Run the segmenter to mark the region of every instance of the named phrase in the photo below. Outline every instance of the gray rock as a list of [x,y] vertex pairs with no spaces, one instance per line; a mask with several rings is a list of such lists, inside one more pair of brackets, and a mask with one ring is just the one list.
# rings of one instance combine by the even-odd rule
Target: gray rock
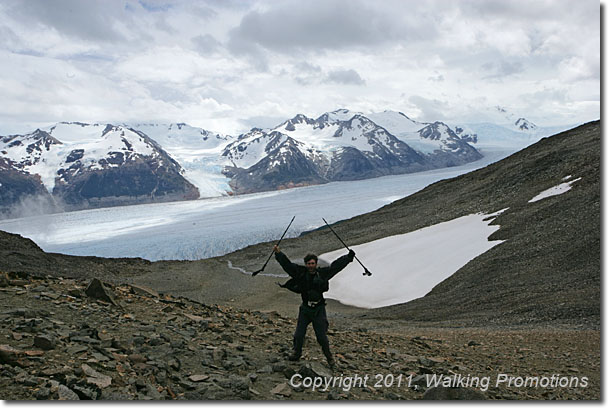
[[197,389],[198,385],[198,382],[192,382],[188,380],[183,379],[179,379],[178,381],[178,385],[184,389],[189,390],[193,390]]
[[68,295],[78,299],[82,298],[83,294],[83,292],[79,289],[75,288],[68,290]]
[[131,285],[131,289],[133,293],[138,295],[150,297],[159,298],[159,294],[154,290],[145,286],[135,285]]
[[98,396],[98,392],[94,389],[76,384],[72,386],[72,390],[78,395],[81,400],[96,400]]
[[428,386],[427,383],[427,379],[425,375],[418,375],[414,377],[413,378],[410,384],[410,385],[413,389],[418,391],[422,391],[426,390]]
[[270,365],[266,365],[256,371],[258,372],[256,373],[265,373],[269,374],[273,373],[273,370],[271,366]]
[[164,398],[164,397],[151,383],[147,383],[146,386],[146,394],[154,400],[160,400]]
[[80,399],[78,395],[76,393],[66,386],[62,384],[60,384],[57,391],[58,393],[58,400],[75,401]]
[[101,341],[90,337],[88,336],[71,336],[70,339],[71,342],[77,342],[89,344],[94,345],[101,345]]
[[107,302],[113,305],[117,306],[114,296],[111,291],[107,289],[101,281],[97,279],[92,279],[85,291],[87,296]]
[[230,376],[230,384],[231,388],[235,391],[243,392],[244,391],[248,391],[250,386],[250,380],[248,377],[244,377],[235,375],[231,375],[233,376]]
[[273,395],[277,395],[286,397],[290,397],[291,395],[291,390],[287,383],[281,383],[277,385],[269,392]]
[[15,364],[18,358],[21,353],[21,351],[8,345],[0,345],[0,363]]
[[8,287],[10,284],[10,282],[7,274],[5,273],[0,273],[0,287]]
[[92,384],[98,387],[98,388],[103,389],[111,385],[112,381],[112,378],[97,371],[84,363],[81,367],[84,373],[87,377],[87,383]]
[[36,386],[40,384],[37,378],[31,376],[24,372],[17,375],[14,380],[18,383],[31,387]]
[[273,372],[278,373],[283,373],[287,367],[285,363],[281,362],[279,362],[271,364]]
[[169,360],[168,365],[170,368],[176,371],[179,371],[181,367],[181,363],[179,359],[177,357]]
[[28,310],[24,308],[14,308],[16,309],[12,309],[5,311],[1,312],[0,315],[4,316],[4,315],[8,316],[21,317],[26,317],[26,312],[27,314]]
[[301,366],[299,373],[304,377],[328,377],[332,378],[333,376],[331,371],[327,368],[321,364],[317,362],[309,362],[311,363],[306,363]]
[[461,387],[431,387],[424,393],[423,400],[487,400],[487,396],[480,391]]
[[47,400],[50,398],[51,394],[50,389],[46,387],[43,387],[35,391],[34,396],[36,400]]
[[57,343],[57,341],[55,337],[51,335],[35,335],[33,345],[44,350],[50,350],[54,349]]
[[389,400],[403,400],[404,398],[400,395],[396,393],[392,392],[386,392],[384,395],[385,398]]
[[331,390],[327,395],[327,400],[332,400],[334,401],[339,400],[341,399],[340,392],[336,390]]
[[110,391],[103,391],[100,395],[99,400],[108,401],[123,401],[134,400],[133,396],[127,393],[123,392],[112,391],[108,390]]
[[165,343],[165,342],[162,338],[158,337],[153,337],[155,338],[151,338],[148,343],[151,346],[159,346]]
[[186,400],[193,401],[199,401],[208,399],[207,398],[206,392],[207,394],[207,387],[203,387],[205,388],[200,389],[197,391],[189,391],[184,393],[184,396]]
[[68,354],[73,355],[83,352],[88,350],[88,347],[83,345],[73,345],[75,346],[71,346],[66,350]]

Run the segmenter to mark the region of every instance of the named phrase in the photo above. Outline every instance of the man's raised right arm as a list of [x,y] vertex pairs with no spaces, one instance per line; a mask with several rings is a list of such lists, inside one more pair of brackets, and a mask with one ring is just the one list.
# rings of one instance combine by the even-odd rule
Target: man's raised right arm
[[298,265],[292,263],[288,257],[281,251],[277,245],[273,249],[276,259],[286,273],[288,273],[291,277],[295,277],[299,271],[297,269]]

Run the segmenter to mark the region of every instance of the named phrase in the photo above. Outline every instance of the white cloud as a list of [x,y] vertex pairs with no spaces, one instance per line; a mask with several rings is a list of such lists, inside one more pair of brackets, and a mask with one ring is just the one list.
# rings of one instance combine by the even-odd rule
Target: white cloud
[[0,81],[4,99],[0,111],[0,136],[9,124],[66,121],[122,121],[145,120],[183,121],[223,132],[244,131],[257,120],[268,122],[302,113],[313,116],[341,107],[368,112],[389,109],[400,110],[415,118],[430,120],[473,118],[489,104],[527,110],[522,116],[547,119],[551,123],[571,123],[599,118],[600,82],[600,47],[599,4],[591,1],[539,0],[426,0],[414,2],[394,0],[372,3],[363,0],[259,1],[129,0],[121,1],[81,0],[7,0],[0,3]]
[[355,70],[351,69],[344,70],[340,69],[338,70],[334,70],[329,72],[326,78],[326,81],[332,83],[346,84],[363,85],[366,83],[361,77]]

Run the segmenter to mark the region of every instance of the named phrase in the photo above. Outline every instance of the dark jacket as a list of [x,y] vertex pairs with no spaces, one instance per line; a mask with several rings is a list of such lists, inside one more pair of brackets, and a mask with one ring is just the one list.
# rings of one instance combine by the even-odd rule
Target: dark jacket
[[275,254],[276,259],[286,273],[290,275],[291,279],[284,284],[280,284],[281,287],[286,288],[296,293],[300,293],[303,303],[311,302],[324,301],[323,295],[329,288],[328,281],[348,265],[354,258],[354,254],[351,252],[338,258],[327,267],[317,267],[315,274],[310,274],[305,266],[292,263],[284,253],[280,252]]

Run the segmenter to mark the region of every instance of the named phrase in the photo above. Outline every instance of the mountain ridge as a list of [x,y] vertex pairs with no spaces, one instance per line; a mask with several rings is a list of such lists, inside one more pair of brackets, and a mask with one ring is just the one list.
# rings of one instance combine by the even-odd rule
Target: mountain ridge
[[[451,126],[441,122],[425,123],[414,121],[403,113],[388,110],[367,115],[345,109],[340,109],[312,118],[299,114],[270,129],[254,128],[247,133],[234,137],[179,123],[89,124],[78,122],[61,122],[30,134],[0,137],[0,158],[4,158],[0,173],[0,183],[12,191],[0,196],[0,215],[11,217],[25,216],[35,212],[51,212],[152,202],[183,200],[275,190],[334,181],[356,180],[454,166],[477,160],[482,156],[476,147],[479,137],[467,126]],[[510,137],[502,140],[502,144],[530,144],[536,134],[513,131]],[[33,156],[19,153],[12,144],[25,143],[34,136],[40,140]],[[260,137],[275,144],[259,147]],[[114,144],[106,143],[115,133],[122,133],[123,137],[114,136]],[[285,152],[289,144],[293,154],[283,157]],[[281,172],[272,166],[284,164]],[[285,137],[293,140],[282,147]],[[90,178],[82,176],[88,171]],[[286,161],[296,161],[290,166]],[[48,192],[40,187],[41,182]]]

